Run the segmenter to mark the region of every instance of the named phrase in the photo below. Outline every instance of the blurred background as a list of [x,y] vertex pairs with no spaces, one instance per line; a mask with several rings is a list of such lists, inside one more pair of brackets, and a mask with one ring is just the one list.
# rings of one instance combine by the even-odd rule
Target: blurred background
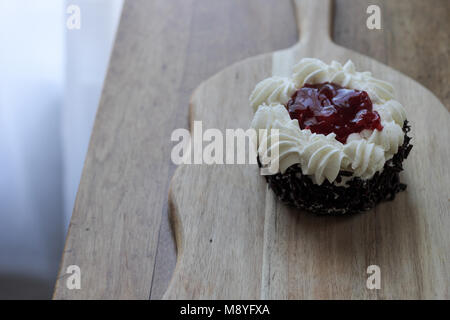
[[[0,232],[0,299],[46,299],[51,298],[66,234],[82,170],[83,164],[109,58],[122,7],[122,0],[0,0]],[[71,5],[76,5],[80,10],[80,29],[69,29],[66,24],[74,12],[66,12]]]

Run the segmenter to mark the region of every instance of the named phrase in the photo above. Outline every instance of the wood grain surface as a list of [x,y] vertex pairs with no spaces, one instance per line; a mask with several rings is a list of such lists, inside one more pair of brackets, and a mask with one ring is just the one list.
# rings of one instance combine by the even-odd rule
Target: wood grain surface
[[[125,4],[104,88],[76,202],[54,295],[54,299],[93,298],[133,298],[142,299],[162,297],[175,265],[175,253],[167,218],[167,196],[168,182],[175,168],[170,161],[170,134],[174,128],[187,127],[188,102],[191,92],[199,83],[229,64],[254,55],[287,47],[295,43],[297,36],[294,12],[291,1],[254,0],[250,1],[128,0]],[[449,2],[445,0],[419,1],[375,1],[382,9],[382,30],[371,31],[365,27],[366,11],[369,1],[338,0],[335,4],[333,38],[339,44],[376,58],[421,82],[431,90],[449,107],[450,93],[447,85],[450,74],[448,63],[449,55]],[[66,267],[72,264],[80,265],[82,272],[82,290],[66,290]]]
[[[297,0],[301,36],[299,43],[290,49],[245,60],[225,69],[200,85],[193,94],[191,108],[191,120],[202,120],[204,129],[211,128],[247,128],[252,118],[252,110],[248,104],[248,97],[257,82],[273,74],[287,76],[292,73],[283,66],[286,61],[298,61],[303,57],[315,57],[329,62],[333,59],[343,62],[350,58],[360,70],[372,70],[375,76],[393,84],[396,89],[396,98],[404,104],[412,127],[414,150],[406,163],[402,178],[408,185],[408,190],[398,195],[395,200],[381,204],[368,213],[346,217],[321,218],[281,204],[259,174],[257,165],[237,166],[182,165],[178,168],[172,181],[169,196],[177,239],[178,259],[174,275],[164,298],[171,299],[418,299],[449,299],[450,239],[446,232],[450,227],[448,183],[450,179],[447,160],[450,156],[450,131],[441,129],[450,127],[450,114],[431,92],[413,80],[374,60],[334,44],[330,40],[330,0]],[[379,266],[382,273],[381,290],[367,290],[367,268],[371,265]]]

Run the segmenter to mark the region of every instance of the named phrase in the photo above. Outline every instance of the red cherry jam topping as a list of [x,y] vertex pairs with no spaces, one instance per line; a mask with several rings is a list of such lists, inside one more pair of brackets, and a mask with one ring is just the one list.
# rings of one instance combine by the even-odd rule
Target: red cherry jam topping
[[372,110],[372,103],[366,91],[347,89],[333,83],[324,83],[311,85],[307,84],[295,92],[287,106],[291,119],[297,119],[301,129],[308,129],[315,133],[327,135],[334,132],[338,141],[345,143],[348,136],[352,133],[358,133],[365,129],[376,130],[383,130],[379,114]]

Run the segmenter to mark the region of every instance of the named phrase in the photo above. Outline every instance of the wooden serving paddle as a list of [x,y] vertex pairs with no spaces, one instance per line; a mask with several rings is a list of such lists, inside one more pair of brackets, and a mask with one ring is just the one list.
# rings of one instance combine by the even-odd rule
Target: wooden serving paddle
[[[344,63],[351,58],[359,71],[372,71],[375,77],[391,82],[396,90],[396,98],[405,106],[412,129],[411,134],[413,147],[401,177],[408,186],[407,190],[397,195],[394,201],[384,202],[369,212],[346,217],[319,217],[282,205],[267,186],[256,165],[182,165],[177,169],[172,181],[169,196],[171,215],[176,236],[178,260],[173,277],[165,295],[165,299],[310,299],[319,298],[328,299],[449,298],[450,249],[449,141],[450,116],[447,110],[431,92],[410,78],[372,59],[336,45],[330,40],[331,0],[303,0],[295,2],[301,37],[300,42],[288,49],[251,58],[232,65],[201,84],[191,98],[191,120],[203,120],[203,129],[249,128],[253,113],[247,99],[257,82],[272,75],[289,75],[293,64],[304,57],[314,57],[329,63],[334,60]],[[379,266],[381,273],[381,289],[367,288],[368,269],[372,265]]]

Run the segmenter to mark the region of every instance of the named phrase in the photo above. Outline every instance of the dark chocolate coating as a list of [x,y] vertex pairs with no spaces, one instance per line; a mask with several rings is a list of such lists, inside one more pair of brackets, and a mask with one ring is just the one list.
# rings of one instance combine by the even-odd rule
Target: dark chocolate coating
[[[321,185],[314,184],[309,176],[303,174],[299,164],[292,165],[283,174],[279,173],[274,175],[265,176],[270,187],[275,193],[281,201],[287,204],[320,215],[335,215],[352,214],[372,209],[382,201],[393,200],[397,193],[406,189],[406,185],[400,182],[399,173],[403,170],[402,163],[407,157],[412,147],[410,143],[411,138],[406,134],[411,130],[406,120],[403,127],[405,135],[404,142],[392,159],[387,161],[382,171],[375,174],[371,179],[365,180],[355,177],[346,182],[349,187],[337,186],[325,180]],[[336,180],[338,183],[343,176],[352,176],[351,172],[340,171]]]

